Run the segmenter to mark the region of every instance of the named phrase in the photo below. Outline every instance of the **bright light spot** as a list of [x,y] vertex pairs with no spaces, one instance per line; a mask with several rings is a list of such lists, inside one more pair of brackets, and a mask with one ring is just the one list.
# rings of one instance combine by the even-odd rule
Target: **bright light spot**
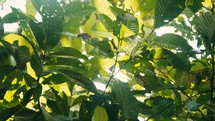
[[106,85],[103,84],[98,82],[94,82],[95,85],[98,90],[104,91],[106,86]]
[[2,17],[11,12],[11,7],[17,8],[21,10],[23,12],[27,11],[26,10],[25,6],[26,0],[6,0],[6,1],[3,5],[3,9],[0,10],[0,16]]
[[177,30],[173,27],[161,27],[155,30],[155,31],[158,36],[160,36],[167,33],[175,33],[175,30]]

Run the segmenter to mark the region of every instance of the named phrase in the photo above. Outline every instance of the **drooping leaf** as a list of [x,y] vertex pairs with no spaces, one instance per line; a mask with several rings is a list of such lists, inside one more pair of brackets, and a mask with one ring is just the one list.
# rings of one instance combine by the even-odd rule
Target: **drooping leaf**
[[168,23],[177,17],[185,8],[185,0],[157,0],[156,6],[155,9],[155,18],[154,27],[157,28],[158,28]]
[[108,116],[106,111],[103,107],[99,106],[97,106],[94,111],[93,120],[94,121],[108,121]]
[[184,51],[188,51],[192,49],[192,47],[188,44],[187,40],[180,36],[175,34],[165,34],[159,37],[154,38],[153,42],[158,46],[169,49],[180,49]]
[[86,15],[88,15],[95,11],[97,9],[93,6],[90,6],[89,4],[81,2],[72,2],[66,6],[65,9],[65,15],[69,17],[75,18],[76,17],[80,17]]
[[139,107],[138,104],[138,102],[135,97],[131,94],[130,89],[127,83],[125,83],[118,81],[114,81],[113,83],[113,87],[119,104],[122,109],[124,115],[126,119],[130,120],[134,120],[137,119]]
[[199,20],[197,26],[197,31],[201,34],[204,39],[204,43],[207,49],[211,48],[210,47],[210,42],[213,42],[214,44],[215,32],[215,16],[212,14],[208,12],[204,13],[201,17],[200,15]]

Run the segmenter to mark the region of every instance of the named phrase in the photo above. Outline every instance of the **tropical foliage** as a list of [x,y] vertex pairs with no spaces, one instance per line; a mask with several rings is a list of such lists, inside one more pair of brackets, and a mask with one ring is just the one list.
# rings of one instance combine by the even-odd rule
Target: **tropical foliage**
[[[214,92],[215,88],[214,80],[215,72],[215,0],[85,0],[84,2],[80,0],[68,1],[70,0],[26,0],[26,12],[23,12],[18,8],[11,7],[12,12],[0,18],[0,107],[0,121],[10,120],[21,121],[124,121],[141,121],[145,120],[150,121],[170,121],[174,120],[181,121],[189,120],[198,121],[215,121],[215,96]],[[19,25],[17,32],[6,32],[5,25],[15,23]],[[175,29],[174,33],[168,33],[158,36],[157,31],[163,27]]]

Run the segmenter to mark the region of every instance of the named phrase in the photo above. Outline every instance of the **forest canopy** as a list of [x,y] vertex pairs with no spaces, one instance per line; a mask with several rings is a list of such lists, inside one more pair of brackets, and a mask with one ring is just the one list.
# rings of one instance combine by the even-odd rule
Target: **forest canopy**
[[[112,121],[215,121],[215,57],[215,0],[26,0],[25,11],[18,7],[10,7],[11,11],[5,15],[0,15],[0,121]],[[0,4],[3,10],[8,0],[0,0]],[[18,30],[14,31],[8,25],[16,25]]]

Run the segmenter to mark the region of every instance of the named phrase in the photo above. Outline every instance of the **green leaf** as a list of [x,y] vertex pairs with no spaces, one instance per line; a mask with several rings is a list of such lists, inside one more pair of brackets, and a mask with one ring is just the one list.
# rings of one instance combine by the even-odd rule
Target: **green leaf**
[[87,59],[88,58],[79,51],[73,48],[67,47],[60,47],[62,48],[57,48],[52,51],[52,53],[51,51],[49,55],[50,57],[52,56],[59,57],[57,56],[61,57],[70,58],[81,59],[79,58],[83,59]]
[[113,26],[114,26],[113,22],[110,17],[104,14],[99,14],[97,15],[98,19],[99,20],[100,20],[105,27],[109,32],[112,32],[113,30]]
[[124,13],[126,13],[126,11],[117,7],[110,6],[110,9],[115,16],[118,16]]
[[74,106],[81,103],[81,102],[86,101],[87,101],[88,97],[89,96],[83,95],[81,95],[75,99],[72,104],[72,106]]
[[65,15],[69,17],[73,17],[73,18],[82,16],[87,15],[89,15],[97,9],[93,6],[90,6],[89,4],[81,2],[72,2],[68,4],[65,8]]
[[99,53],[100,54],[104,56],[111,57],[113,57],[114,54],[113,53],[112,48],[109,42],[104,40],[102,41],[101,41],[96,38],[83,38],[83,40],[94,47],[89,53],[93,55],[97,55],[97,57]]
[[14,118],[16,121],[41,121],[42,120],[41,117],[40,113],[35,111],[36,110],[32,110],[27,108],[23,108],[21,109],[17,112],[15,113]]
[[13,70],[14,72],[14,67],[13,67],[9,65],[4,65],[6,66],[0,66],[1,67],[0,74],[0,80],[3,80],[5,76],[12,72]]
[[70,108],[68,104],[68,99],[65,93],[66,92],[62,92],[60,93],[53,88],[51,88],[52,91],[55,97],[55,100],[48,100],[52,102],[50,106],[51,106],[51,108],[55,110],[52,110],[57,112],[53,112],[57,114],[59,113],[63,115],[68,116],[69,114],[69,108]]
[[185,0],[157,0],[156,6],[155,9],[155,20],[154,27],[157,28],[158,28],[168,23],[177,17],[185,8]]
[[162,116],[167,118],[171,117],[174,113],[175,109],[174,100],[170,98],[168,98],[156,97],[153,103],[153,105],[152,110],[155,117],[158,118],[158,116]]
[[33,94],[33,98],[36,103],[38,100],[39,100],[42,93],[42,85],[41,84],[37,84],[37,86]]
[[27,91],[24,95],[24,100],[23,98],[22,105],[24,106],[28,104],[31,100],[31,98],[35,90],[35,88],[32,88],[28,90]]
[[139,27],[137,19],[133,14],[129,13],[122,13],[124,14],[119,14],[121,15],[117,16],[117,20],[118,22],[122,22],[126,27],[135,33],[138,33],[139,29]]
[[201,105],[208,104],[206,103],[210,100],[210,96],[209,93],[205,93],[207,94],[202,94],[196,99],[196,103],[200,104]]
[[45,36],[41,26],[41,23],[37,23],[37,22],[31,19],[29,25],[33,33],[38,44],[41,49],[45,49]]
[[83,101],[81,104],[80,110],[79,113],[79,119],[82,121],[91,121],[92,119],[93,113],[96,106],[96,104],[92,102],[87,101]]
[[63,9],[57,1],[58,0],[44,0],[44,2],[37,2],[36,5],[34,1],[33,4],[38,7],[40,9],[36,8],[41,15],[42,17],[43,24],[46,37],[46,42],[44,43],[48,44],[46,45],[52,47],[57,45],[60,40],[61,36],[60,32],[61,33],[63,29],[64,12]]
[[188,112],[195,111],[199,108],[200,105],[197,103],[193,101],[189,101],[188,104]]
[[12,7],[12,12],[10,13],[5,15],[2,20],[3,20],[4,23],[10,23],[19,22],[28,18],[28,17],[24,15],[21,11],[17,9]]
[[126,119],[130,120],[134,120],[137,119],[139,107],[138,102],[135,97],[131,94],[129,86],[127,83],[125,83],[121,82],[117,80],[113,82],[113,85],[114,91],[116,95],[118,102],[118,103],[122,109],[124,115]]
[[4,24],[2,18],[0,16],[0,37],[3,37],[4,35],[4,25],[3,27]]
[[163,48],[172,49],[176,49],[176,50],[180,49],[184,51],[188,51],[192,49],[192,47],[188,44],[187,40],[180,36],[175,34],[165,34],[159,37],[154,38],[153,42],[158,46]]
[[52,110],[52,113],[56,114],[60,115],[58,114],[63,115],[63,111],[60,106],[58,101],[50,100],[52,99],[47,99],[47,103],[48,107]]
[[26,14],[29,15],[35,16],[37,11],[36,10],[33,5],[32,0],[27,0],[26,3],[25,8],[26,6]]
[[196,12],[200,9],[201,9],[203,0],[188,0],[187,2],[187,6],[195,13]]
[[99,106],[97,106],[94,111],[94,115],[92,121],[108,121],[108,116],[106,111],[103,107]]
[[84,87],[90,91],[96,93],[97,93],[97,90],[94,84],[90,79],[79,73],[75,72],[71,70],[65,69],[61,69],[57,70],[58,73],[64,76],[70,80],[71,81],[79,85]]
[[197,30],[202,36],[205,40],[204,41],[204,45],[205,43],[208,50],[210,47],[210,42],[213,42],[214,44],[215,32],[215,16],[212,14],[208,12],[204,13],[201,17],[200,15],[199,20],[197,26]]
[[4,96],[8,88],[9,87],[2,87],[4,88],[0,88],[0,100],[4,99]]
[[18,105],[11,108],[8,108],[0,112],[0,121],[5,121],[17,112],[21,107],[21,105]]
[[132,12],[139,12],[139,15],[137,15],[141,18],[145,17],[149,13],[155,8],[155,5],[157,0],[126,0],[124,1],[125,7],[125,8],[129,10],[132,9]]
[[37,55],[33,55],[31,58],[30,64],[33,69],[38,77],[42,76],[43,70],[43,66],[41,58]]
[[67,81],[68,79],[63,76],[60,74],[52,74],[52,75],[46,78],[43,79],[45,80],[41,83],[46,84],[61,84]]

